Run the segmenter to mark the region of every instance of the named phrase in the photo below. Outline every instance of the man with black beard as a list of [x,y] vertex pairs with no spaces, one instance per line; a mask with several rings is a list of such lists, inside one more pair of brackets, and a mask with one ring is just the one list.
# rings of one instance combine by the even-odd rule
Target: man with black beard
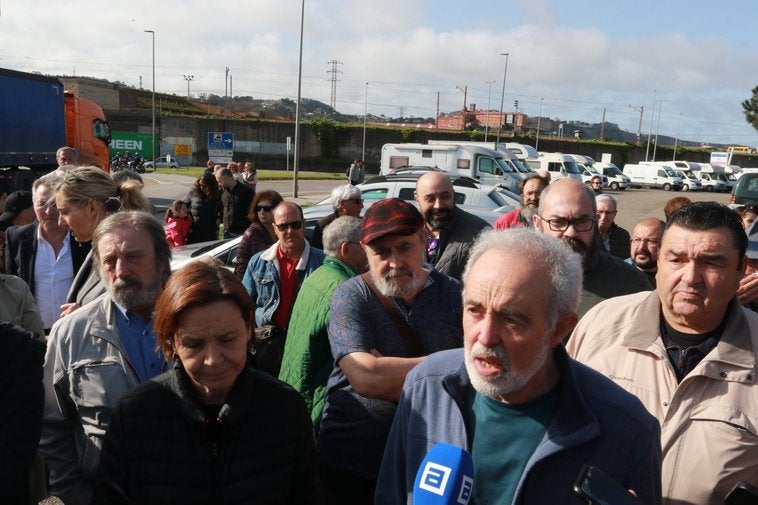
[[335,365],[327,385],[327,395],[318,437],[319,461],[328,504],[370,504],[373,500],[375,482],[387,437],[406,374],[430,353],[461,346],[462,341],[460,283],[423,262],[425,240],[424,219],[412,204],[396,198],[377,201],[365,213],[361,231],[361,244],[367,255],[369,272],[346,281],[335,290],[331,300],[328,336]]
[[441,469],[421,465],[425,455],[437,443],[451,444],[471,452],[473,463],[473,489],[470,496],[456,503],[521,503],[525,504],[580,503],[571,486],[583,465],[590,462],[635,493],[647,504],[660,503],[660,449],[658,424],[637,399],[600,374],[568,358],[560,339],[576,325],[582,275],[580,257],[559,240],[524,228],[502,232],[484,232],[474,246],[464,276],[463,309],[464,348],[435,353],[411,371],[405,383],[383,459],[376,492],[376,505],[412,503],[453,503],[456,493],[450,501],[417,490],[444,492],[445,483],[430,478],[414,486],[416,475]]
[[439,271],[460,280],[472,243],[482,230],[490,228],[489,224],[482,219],[458,208],[455,203],[455,194],[451,179],[443,172],[430,172],[418,178],[415,194],[415,198],[423,215],[427,232],[426,245],[426,260]]
[[150,214],[142,212],[118,212],[104,219],[94,231],[92,245],[94,260],[106,285],[106,292],[91,303],[55,323],[50,334],[44,367],[45,411],[39,450],[49,469],[50,492],[68,504],[85,504],[91,502],[102,440],[109,423],[112,410],[121,396],[138,384],[165,371],[168,367],[164,356],[157,350],[152,326],[154,304],[170,272],[171,253],[161,224]]
[[514,210],[504,214],[495,222],[494,228],[500,230],[516,227],[522,227],[533,228],[532,218],[537,212],[541,194],[544,189],[548,184],[548,180],[539,175],[530,175],[522,180],[519,185],[519,195],[521,199],[520,208]]
[[614,256],[600,248],[596,217],[597,210],[594,192],[584,184],[576,180],[566,178],[552,183],[542,192],[538,212],[533,218],[534,228],[539,232],[548,234],[566,241],[572,249],[582,255],[584,276],[581,300],[577,312],[580,318],[591,308],[604,299],[653,289],[644,274],[623,260]]

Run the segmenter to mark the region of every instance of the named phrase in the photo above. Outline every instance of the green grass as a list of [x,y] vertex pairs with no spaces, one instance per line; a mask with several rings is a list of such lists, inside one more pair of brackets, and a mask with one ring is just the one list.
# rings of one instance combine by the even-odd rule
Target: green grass
[[[259,181],[272,180],[291,180],[293,177],[293,170],[287,171],[258,169],[257,174]],[[323,172],[310,172],[300,171],[298,174],[298,180],[345,180],[344,174]],[[178,169],[166,168],[157,168],[156,173],[184,175],[195,177],[199,177],[203,174],[205,167],[183,167]]]

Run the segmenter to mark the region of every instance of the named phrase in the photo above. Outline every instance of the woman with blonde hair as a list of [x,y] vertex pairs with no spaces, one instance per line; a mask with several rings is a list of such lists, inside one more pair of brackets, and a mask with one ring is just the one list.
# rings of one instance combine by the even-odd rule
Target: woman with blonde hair
[[[142,185],[136,180],[125,180],[118,183],[107,173],[95,166],[83,166],[70,169],[58,177],[55,186],[55,202],[59,212],[59,223],[68,227],[75,240],[80,243],[89,243],[98,225],[106,216],[121,210],[136,210],[149,212],[150,208],[149,202],[142,192]],[[81,306],[93,300],[105,292],[105,287],[93,262],[91,250],[80,269],[76,274],[67,298],[67,303],[61,307],[61,318]]]

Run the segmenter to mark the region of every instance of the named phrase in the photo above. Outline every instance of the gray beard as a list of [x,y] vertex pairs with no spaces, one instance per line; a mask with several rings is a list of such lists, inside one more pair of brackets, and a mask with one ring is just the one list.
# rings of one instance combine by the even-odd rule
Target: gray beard
[[[372,271],[371,276],[378,291],[383,295],[389,297],[402,297],[415,291],[420,287],[421,280],[412,274],[411,270],[401,269],[402,270],[392,269],[386,273],[382,278]],[[401,277],[405,277],[406,281],[399,280]]]
[[537,214],[537,210],[539,210],[535,207],[522,207],[520,211],[521,217],[531,225],[533,220],[533,216]]
[[146,286],[141,282],[135,279],[129,279],[125,280],[119,279],[115,281],[112,285],[108,286],[108,292],[115,302],[127,310],[135,310],[154,305],[162,289],[162,282],[159,276],[150,284]]
[[[540,355],[534,361],[529,369],[519,372],[513,371],[508,355],[501,346],[486,348],[480,344],[475,343],[471,350],[464,350],[464,361],[469,378],[474,389],[481,394],[497,399],[506,396],[523,388],[535,374],[544,363],[550,350],[546,343]],[[496,357],[503,366],[502,372],[495,376],[487,378],[480,376],[476,368],[474,356],[475,349],[478,356]]]

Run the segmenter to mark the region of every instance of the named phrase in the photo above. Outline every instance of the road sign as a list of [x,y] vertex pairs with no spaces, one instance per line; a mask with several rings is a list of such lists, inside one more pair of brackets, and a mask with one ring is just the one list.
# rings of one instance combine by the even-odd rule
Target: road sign
[[177,156],[191,156],[191,144],[174,144],[174,155]]
[[227,132],[208,132],[208,151],[209,159],[213,160],[214,162],[225,163],[232,161],[234,146],[233,133]]

